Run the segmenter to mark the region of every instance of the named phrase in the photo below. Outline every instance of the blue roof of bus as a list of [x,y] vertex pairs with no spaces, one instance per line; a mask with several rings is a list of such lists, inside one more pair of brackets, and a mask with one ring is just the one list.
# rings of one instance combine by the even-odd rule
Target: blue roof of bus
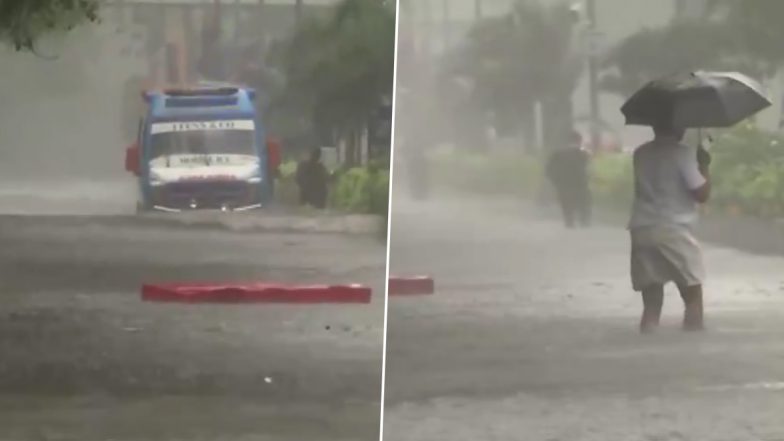
[[203,83],[194,87],[181,87],[145,92],[145,98],[149,106],[148,114],[151,120],[179,120],[193,118],[250,118],[255,116],[256,110],[254,103],[255,97],[255,90],[248,88],[229,84],[217,83]]

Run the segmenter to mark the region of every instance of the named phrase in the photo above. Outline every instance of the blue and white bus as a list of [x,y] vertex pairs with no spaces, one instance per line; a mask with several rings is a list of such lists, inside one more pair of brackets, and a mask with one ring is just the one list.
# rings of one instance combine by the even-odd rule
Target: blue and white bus
[[138,177],[139,186],[138,211],[159,211],[174,212],[197,209],[216,209],[224,211],[240,211],[262,208],[271,202],[273,191],[273,174],[275,158],[270,158],[263,125],[256,109],[254,90],[232,85],[201,85],[193,88],[175,88],[143,93],[146,109],[139,123],[137,142],[126,150],[126,170]]

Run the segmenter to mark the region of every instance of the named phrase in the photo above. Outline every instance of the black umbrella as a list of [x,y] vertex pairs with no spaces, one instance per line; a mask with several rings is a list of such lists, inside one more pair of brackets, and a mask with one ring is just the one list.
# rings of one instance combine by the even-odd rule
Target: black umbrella
[[773,104],[765,96],[759,83],[745,75],[738,73],[712,72],[695,72],[690,74],[675,75],[652,81],[633,95],[623,106],[621,110],[625,117],[627,125],[639,125],[652,126],[661,124],[681,128],[730,127]]

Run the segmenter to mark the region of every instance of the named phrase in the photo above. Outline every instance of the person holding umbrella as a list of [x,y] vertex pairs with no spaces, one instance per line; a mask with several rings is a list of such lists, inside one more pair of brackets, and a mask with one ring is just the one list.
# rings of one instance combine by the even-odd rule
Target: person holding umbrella
[[698,215],[697,203],[705,203],[709,199],[711,186],[709,168],[711,158],[705,150],[692,148],[681,143],[685,130],[665,124],[654,125],[654,140],[638,148],[634,154],[634,174],[635,190],[633,207],[629,226],[632,244],[631,263],[631,276],[634,289],[642,293],[644,310],[640,326],[641,332],[649,332],[658,325],[663,302],[664,284],[675,281],[685,304],[684,327],[693,330],[702,328],[702,285],[705,276],[701,252],[693,231]]
[[631,276],[633,288],[642,294],[643,308],[640,329],[643,333],[652,332],[659,324],[663,302],[664,286],[672,281],[677,285],[685,305],[683,328],[690,331],[703,330],[703,284],[705,272],[701,250],[693,231],[698,219],[698,204],[707,202],[711,192],[710,155],[702,146],[686,146],[682,142],[686,128],[730,127],[771,104],[763,95],[758,84],[741,74],[700,72],[681,76],[675,76],[652,82],[632,96],[622,108],[628,124],[653,126],[654,139],[634,151],[634,199],[629,226],[631,238]]

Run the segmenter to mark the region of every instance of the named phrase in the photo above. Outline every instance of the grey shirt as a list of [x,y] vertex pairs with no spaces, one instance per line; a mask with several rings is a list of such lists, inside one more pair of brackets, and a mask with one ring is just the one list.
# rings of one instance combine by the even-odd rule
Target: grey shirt
[[655,226],[692,226],[698,221],[698,204],[692,192],[705,184],[706,180],[699,170],[696,147],[687,146],[674,139],[658,138],[639,147],[634,153],[634,170],[635,194],[631,217],[629,224],[630,229]]

